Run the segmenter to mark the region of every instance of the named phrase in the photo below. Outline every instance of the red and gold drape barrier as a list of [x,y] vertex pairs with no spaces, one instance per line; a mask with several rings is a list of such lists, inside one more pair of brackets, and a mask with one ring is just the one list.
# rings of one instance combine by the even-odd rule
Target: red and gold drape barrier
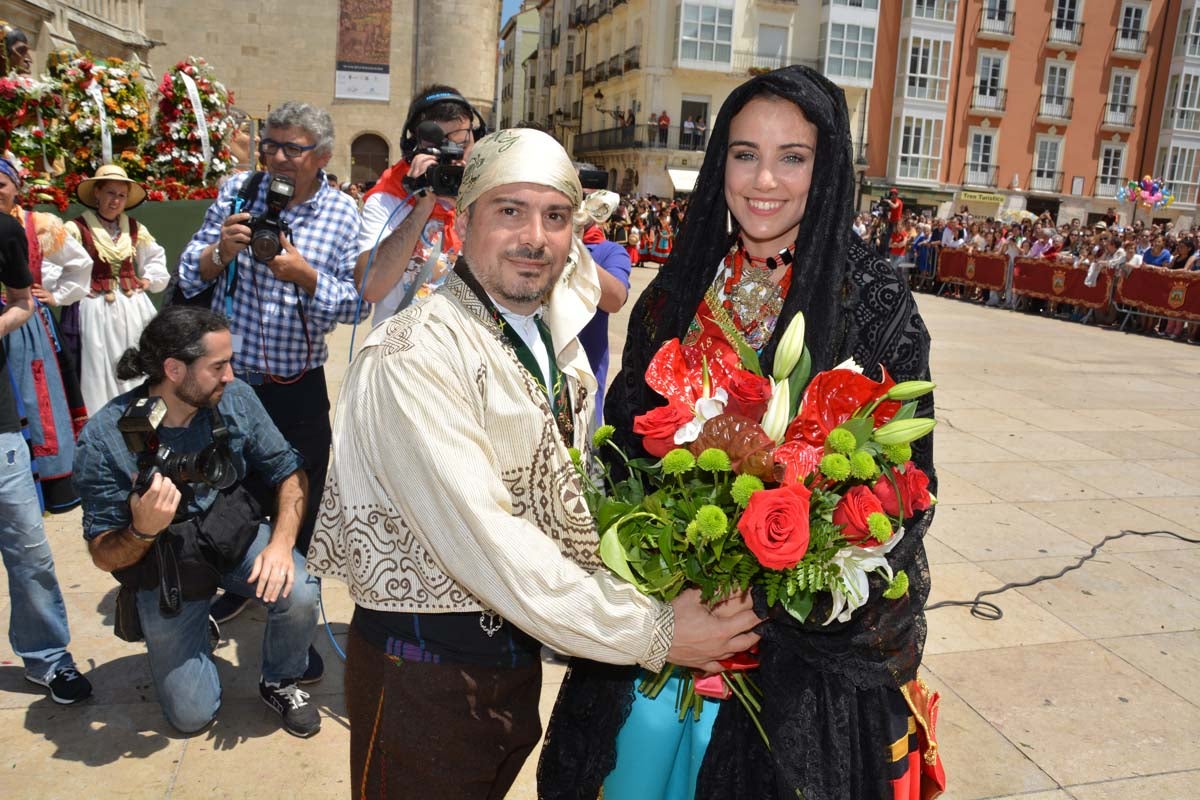
[[1175,270],[1153,267],[1138,267],[1131,270],[1118,281],[1115,298],[1118,303],[1147,313],[1192,321],[1200,321],[1200,272]]
[[1000,291],[1005,289],[1005,275],[1007,264],[1007,256],[991,253],[972,253],[956,248],[943,248],[940,253],[937,268],[937,277],[939,281],[955,283]]
[[1108,306],[1112,281],[1112,270],[1102,270],[1094,287],[1087,287],[1084,282],[1087,274],[1087,268],[1076,268],[1051,260],[1036,258],[1019,258],[1014,261],[1013,288],[1014,294],[1027,296],[1089,308],[1097,309]]

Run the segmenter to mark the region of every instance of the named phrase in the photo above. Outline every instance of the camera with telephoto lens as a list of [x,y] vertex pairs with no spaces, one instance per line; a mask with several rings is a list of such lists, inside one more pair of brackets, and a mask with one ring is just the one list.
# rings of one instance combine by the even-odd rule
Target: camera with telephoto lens
[[280,218],[280,214],[293,197],[295,190],[294,182],[288,176],[270,176],[266,200],[267,208],[263,214],[251,218],[247,223],[251,231],[250,249],[255,259],[261,262],[268,262],[282,251],[281,234],[290,235],[290,230],[284,221]]
[[137,456],[138,473],[134,481],[134,490],[140,497],[150,488],[154,475],[159,473],[179,484],[204,484],[219,489],[230,488],[238,476],[227,445],[228,431],[220,414],[213,408],[213,441],[196,453],[177,453],[159,442],[158,431],[167,410],[166,403],[159,397],[144,397],[133,400],[116,424],[128,449]]
[[465,153],[465,147],[452,141],[435,121],[426,120],[417,127],[416,138],[426,146],[418,147],[413,155],[422,154],[436,157],[436,163],[430,166],[420,178],[411,178],[405,176],[403,183],[410,194],[423,189],[427,189],[436,195],[444,197],[456,197],[460,188],[464,170],[462,163]]

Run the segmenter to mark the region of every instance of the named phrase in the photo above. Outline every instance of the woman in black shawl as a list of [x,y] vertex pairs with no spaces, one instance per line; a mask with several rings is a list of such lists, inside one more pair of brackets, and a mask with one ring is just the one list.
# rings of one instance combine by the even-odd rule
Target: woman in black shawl
[[[693,333],[708,290],[743,302],[727,309],[759,352],[764,374],[769,374],[778,341],[793,315],[803,312],[814,371],[828,369],[851,357],[878,381],[883,367],[896,381],[928,379],[929,336],[906,285],[851,231],[854,182],[848,114],[842,90],[811,69],[795,65],[753,78],[729,95],[716,119],[684,226],[670,259],[634,306],[621,371],[610,389],[604,413],[625,452],[642,454],[640,438],[632,432],[633,418],[664,402],[645,384],[644,372],[662,342]],[[845,623],[820,624],[829,616],[829,597],[821,598],[803,625],[759,596],[756,605],[769,622],[762,626],[761,667],[752,675],[765,694],[761,722],[772,744],[769,752],[739,702],[722,702],[698,777],[697,798],[804,798],[808,800],[918,797],[921,769],[940,770],[929,729],[934,704],[916,677],[926,632],[923,610],[930,586],[923,542],[933,511],[909,519],[903,540],[887,555],[894,570],[905,570],[911,583],[907,598],[882,600],[883,580],[872,575],[870,599]],[[539,797],[593,800],[617,761],[615,740],[630,711],[636,670],[574,659],[552,715],[539,767]],[[795,221],[781,227],[774,200],[795,211],[793,169],[806,158],[811,175]],[[930,436],[913,445],[913,461],[930,477],[930,491],[937,491]],[[922,398],[918,416],[933,417],[932,395]],[[780,230],[790,235],[791,246],[775,252]],[[780,133],[777,123],[790,115],[799,121]],[[766,297],[760,310],[745,302],[745,296]],[[757,281],[749,294],[737,290],[744,281]],[[746,178],[747,163],[764,174]],[[763,272],[779,290],[773,297]],[[745,141],[746,130],[763,141]]]

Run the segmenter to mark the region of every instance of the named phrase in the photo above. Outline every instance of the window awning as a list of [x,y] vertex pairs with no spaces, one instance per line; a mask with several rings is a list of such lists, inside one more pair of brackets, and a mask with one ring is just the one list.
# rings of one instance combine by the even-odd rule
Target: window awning
[[699,172],[700,171],[696,169],[674,168],[668,168],[667,171],[670,179],[676,192],[693,192]]

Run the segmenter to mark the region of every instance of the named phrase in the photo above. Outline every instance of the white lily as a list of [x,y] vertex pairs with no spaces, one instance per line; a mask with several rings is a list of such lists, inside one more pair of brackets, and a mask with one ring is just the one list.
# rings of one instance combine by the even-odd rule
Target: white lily
[[831,563],[840,571],[840,582],[836,583],[831,590],[833,604],[830,614],[823,624],[827,625],[836,620],[844,623],[850,620],[854,611],[866,603],[869,592],[868,576],[873,571],[885,577],[890,582],[894,579],[893,570],[885,557],[903,537],[904,531],[902,527],[885,543],[870,547],[849,546],[838,551]]
[[837,365],[834,369],[843,369],[852,371],[861,374],[864,372],[863,368],[855,362],[852,357]]
[[782,380],[790,376],[800,359],[804,349],[805,321],[803,313],[797,313],[789,324],[777,348],[774,363],[773,376],[778,380]]
[[728,400],[728,392],[723,388],[719,388],[711,395],[702,397],[696,401],[693,419],[677,430],[674,436],[674,444],[679,445],[684,445],[693,441],[700,435],[705,422],[723,413]]
[[778,382],[771,377],[772,393],[761,424],[763,431],[777,443],[781,443],[785,435],[790,419],[790,402],[789,379],[785,378]]

